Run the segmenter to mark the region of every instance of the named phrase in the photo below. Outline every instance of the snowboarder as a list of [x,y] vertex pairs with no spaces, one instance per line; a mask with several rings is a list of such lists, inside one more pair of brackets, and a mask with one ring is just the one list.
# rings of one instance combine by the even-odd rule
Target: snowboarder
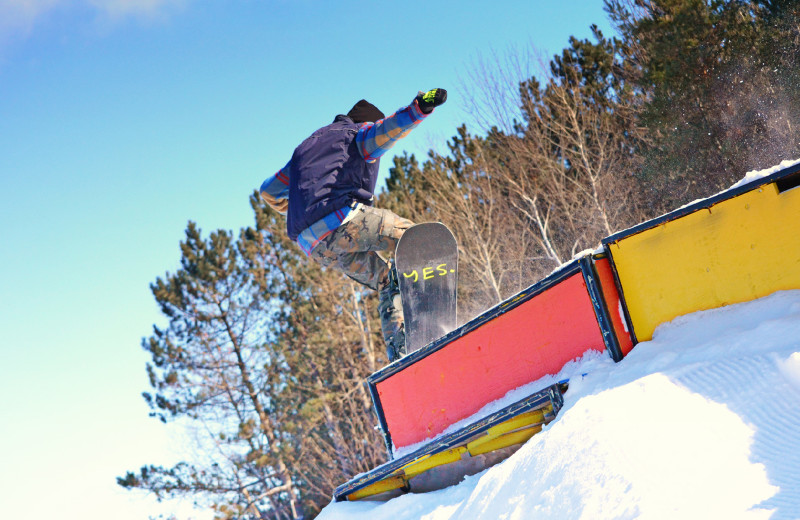
[[281,170],[261,183],[260,196],[274,209],[287,216],[287,233],[305,253],[324,266],[335,268],[354,280],[379,292],[379,310],[383,334],[390,362],[405,354],[405,333],[396,270],[377,252],[394,250],[400,237],[414,223],[388,210],[372,207],[380,157],[446,100],[447,91],[441,88],[418,93],[410,105],[401,108],[388,117],[366,100],[359,100],[346,115],[338,115],[332,123],[317,130],[294,150],[291,160]]

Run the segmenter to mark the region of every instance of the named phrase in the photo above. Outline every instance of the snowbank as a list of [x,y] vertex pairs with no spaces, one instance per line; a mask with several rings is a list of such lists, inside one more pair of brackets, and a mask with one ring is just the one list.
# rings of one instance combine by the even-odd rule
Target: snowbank
[[556,420],[506,461],[455,486],[425,495],[405,495],[385,503],[332,503],[318,516],[322,520],[368,519],[373,520],[424,519],[428,520],[565,518],[729,518],[786,520],[800,518],[800,291],[784,291],[756,301],[683,316],[657,328],[653,340],[638,344],[627,358],[616,365],[607,357],[592,355],[564,368],[572,376],[564,407]]

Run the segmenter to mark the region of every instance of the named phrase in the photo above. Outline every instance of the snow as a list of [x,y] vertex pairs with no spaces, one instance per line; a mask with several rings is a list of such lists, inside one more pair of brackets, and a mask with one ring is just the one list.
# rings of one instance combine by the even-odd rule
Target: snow
[[426,494],[407,494],[387,502],[333,502],[320,513],[319,520],[478,519],[708,518],[789,520],[800,518],[800,290],[779,292],[756,301],[686,315],[658,327],[652,340],[638,344],[622,362],[616,363],[606,356],[591,353],[565,367],[553,380],[568,374],[571,380],[560,415],[509,459],[450,488]]
[[623,306],[622,302],[620,299],[618,302],[618,306],[617,310],[625,332],[628,333],[630,332],[628,327],[627,320]]
[[779,164],[767,169],[747,172],[743,178],[728,189],[733,189],[756,180],[766,177],[772,174],[792,166],[800,162],[800,158],[796,160],[787,160],[783,161]]

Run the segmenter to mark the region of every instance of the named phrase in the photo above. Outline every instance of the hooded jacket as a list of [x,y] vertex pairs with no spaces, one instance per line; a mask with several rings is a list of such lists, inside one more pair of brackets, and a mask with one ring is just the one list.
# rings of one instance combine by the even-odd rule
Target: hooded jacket
[[339,115],[331,124],[319,129],[296,148],[291,160],[278,172],[264,180],[260,188],[260,195],[273,209],[287,216],[287,233],[307,255],[325,237],[347,220],[358,203],[371,204],[379,170],[378,159],[429,115],[422,112],[415,98],[411,104],[401,108],[391,115],[373,122],[368,120],[384,115],[376,108],[364,100],[358,102],[347,116]]
[[360,126],[347,116],[339,114],[331,124],[317,130],[296,148],[287,166],[289,182],[289,206],[287,216],[287,231],[290,238],[295,241],[300,233],[324,217],[354,203],[372,204],[379,170],[379,161],[367,162],[360,153],[355,139]]

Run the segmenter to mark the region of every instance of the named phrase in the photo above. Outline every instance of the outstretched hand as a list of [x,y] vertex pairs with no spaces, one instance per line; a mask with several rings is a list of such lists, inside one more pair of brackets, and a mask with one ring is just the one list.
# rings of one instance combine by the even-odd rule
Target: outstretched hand
[[420,91],[416,98],[417,103],[420,109],[423,113],[428,114],[432,112],[434,108],[444,103],[447,99],[447,90],[440,88],[435,88],[424,93]]

